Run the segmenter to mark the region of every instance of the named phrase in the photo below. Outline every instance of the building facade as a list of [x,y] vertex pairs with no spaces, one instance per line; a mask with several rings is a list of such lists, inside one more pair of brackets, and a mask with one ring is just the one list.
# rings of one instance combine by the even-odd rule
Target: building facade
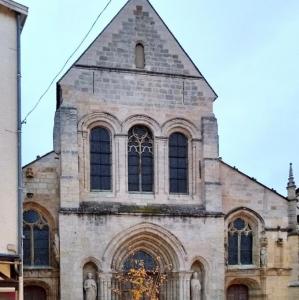
[[19,60],[20,54],[20,34],[27,15],[27,8],[13,1],[7,0],[0,0],[0,34],[1,38],[0,49],[0,102],[1,106],[0,113],[0,166],[1,170],[0,181],[0,201],[1,205],[0,214],[0,299],[16,299],[16,294],[19,289],[20,262],[22,245],[21,244],[20,221],[22,206],[21,200],[23,195],[17,191],[20,184],[21,165],[19,158],[20,150],[17,145],[20,143],[20,136],[18,133],[20,122],[19,118],[20,112],[20,64]]
[[142,257],[148,267],[156,264],[168,277],[161,289],[159,300],[192,300],[191,281],[198,274],[200,285],[200,299],[299,299],[299,279],[297,209],[296,188],[291,168],[288,184],[288,198],[279,194],[227,164],[219,158],[217,120],[213,112],[213,104],[217,97],[214,91],[147,0],[130,0],[57,84],[57,106],[54,129],[54,150],[23,168],[25,187],[24,230],[25,298],[75,300],[92,299],[84,283],[88,276],[96,283],[96,299],[106,300],[129,299],[127,295],[117,296],[112,290],[119,287],[115,275],[123,270],[132,256]]

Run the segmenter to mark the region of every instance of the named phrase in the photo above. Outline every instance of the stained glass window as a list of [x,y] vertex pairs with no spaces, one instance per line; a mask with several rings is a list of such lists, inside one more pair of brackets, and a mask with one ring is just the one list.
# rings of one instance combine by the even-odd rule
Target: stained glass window
[[240,218],[238,218],[229,224],[228,235],[228,264],[231,265],[240,265],[238,264],[248,265],[252,264],[252,258],[253,238],[251,226],[244,220]]
[[143,264],[146,270],[149,271],[154,271],[157,266],[155,261],[153,257],[151,255],[144,251],[140,250],[127,258],[127,260],[125,261],[123,269],[126,271],[128,271],[133,268],[136,269],[140,268],[141,264]]
[[172,134],[169,138],[169,164],[170,186],[170,193],[188,193],[188,141],[185,135],[177,132]]
[[128,140],[128,187],[129,191],[144,192],[153,192],[153,163],[154,159],[153,154],[153,140],[152,135],[150,131],[147,127],[143,126],[135,126],[129,131]]
[[24,239],[23,243],[24,261],[24,266],[49,266],[49,243],[50,239],[49,232],[49,227],[46,220],[37,212],[33,210],[29,210],[24,212],[23,217],[23,229]]
[[111,183],[112,179],[111,172],[111,140],[109,131],[105,128],[100,127],[96,127],[91,130],[90,139],[90,184],[91,190],[111,190]]

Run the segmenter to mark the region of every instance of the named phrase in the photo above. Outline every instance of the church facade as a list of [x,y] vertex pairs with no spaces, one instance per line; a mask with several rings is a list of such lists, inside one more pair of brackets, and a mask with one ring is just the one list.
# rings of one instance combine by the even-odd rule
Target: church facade
[[[25,299],[73,300],[94,299],[108,300],[127,299],[125,294],[122,298],[112,291],[118,287],[116,275],[123,270],[132,255],[140,257],[149,265],[156,264],[167,277],[158,298],[165,300],[268,299],[299,299],[299,244],[296,189],[291,167],[288,185],[288,198],[279,194],[227,164],[219,157],[217,120],[213,112],[213,104],[217,97],[214,91],[147,0],[130,0],[57,84],[57,106],[54,129],[54,150],[23,168],[25,187],[24,218],[24,253]],[[197,292],[192,291],[191,281],[198,277]]]

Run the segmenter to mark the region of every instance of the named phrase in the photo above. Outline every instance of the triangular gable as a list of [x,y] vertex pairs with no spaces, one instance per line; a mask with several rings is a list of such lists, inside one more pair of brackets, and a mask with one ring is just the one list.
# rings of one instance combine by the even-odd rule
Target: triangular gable
[[[136,69],[135,64],[135,44],[141,41],[145,47],[146,62],[145,71],[198,77],[203,78],[200,72],[165,24],[158,14],[147,0],[129,0],[114,18],[87,49],[75,63],[74,66],[97,67],[123,69]],[[216,98],[217,96],[209,85]]]

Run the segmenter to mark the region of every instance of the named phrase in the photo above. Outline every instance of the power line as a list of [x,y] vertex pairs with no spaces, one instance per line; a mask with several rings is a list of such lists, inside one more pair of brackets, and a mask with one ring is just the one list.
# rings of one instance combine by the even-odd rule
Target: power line
[[99,14],[88,31],[85,35],[81,41],[72,53],[65,62],[59,71],[54,77],[44,92],[39,98],[38,100],[33,107],[26,115],[21,124],[26,124],[28,118],[34,111],[38,106],[51,87],[58,77],[62,72],[71,59],[79,49],[86,39],[94,27],[101,16],[105,11],[108,7],[112,1],[113,0],[109,0],[105,7],[103,9]]

